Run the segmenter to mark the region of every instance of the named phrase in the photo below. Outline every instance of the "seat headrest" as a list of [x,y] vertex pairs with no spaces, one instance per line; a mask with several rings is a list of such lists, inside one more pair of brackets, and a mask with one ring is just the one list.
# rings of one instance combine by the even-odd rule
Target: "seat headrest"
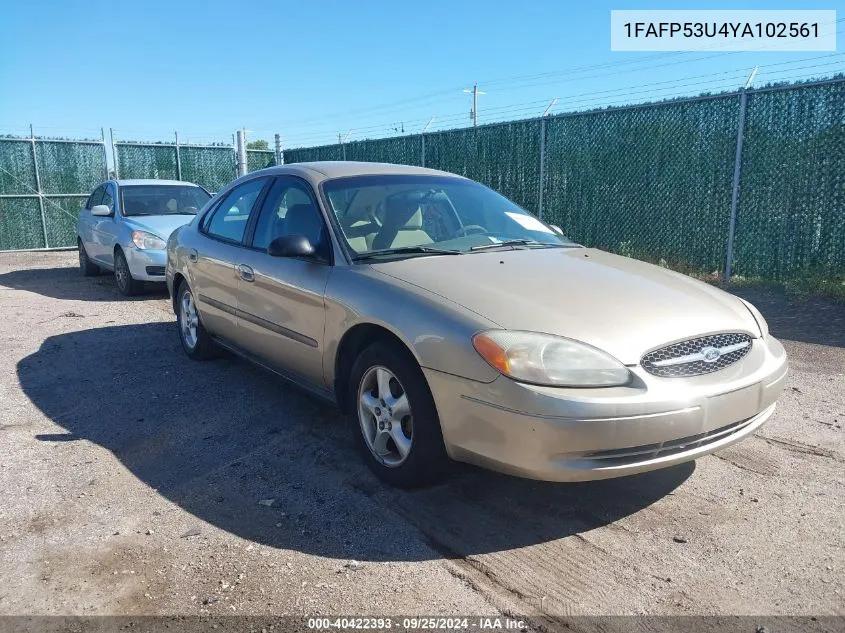
[[422,212],[417,202],[409,200],[405,198],[389,198],[386,200],[385,211],[384,226],[399,230],[418,230],[422,228],[423,224]]

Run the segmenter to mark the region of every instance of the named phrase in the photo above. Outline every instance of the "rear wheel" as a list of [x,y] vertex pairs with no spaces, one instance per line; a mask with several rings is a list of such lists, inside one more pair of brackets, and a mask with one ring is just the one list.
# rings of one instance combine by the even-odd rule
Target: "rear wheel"
[[217,356],[219,349],[215,344],[201,322],[194,297],[190,288],[186,282],[182,282],[177,290],[176,312],[181,344],[186,354],[193,360],[207,360]]
[[124,254],[120,248],[115,250],[114,259],[115,276],[116,284],[120,292],[126,296],[132,296],[140,293],[143,289],[143,281],[138,281],[133,278]]
[[96,276],[100,274],[100,268],[89,259],[86,251],[81,239],[78,239],[78,252],[80,268],[84,276],[88,277],[92,276]]
[[397,487],[410,488],[432,483],[443,474],[449,463],[434,402],[423,374],[416,362],[403,350],[391,343],[377,341],[360,354],[353,367],[350,383],[350,402],[358,441],[367,465],[382,480]]

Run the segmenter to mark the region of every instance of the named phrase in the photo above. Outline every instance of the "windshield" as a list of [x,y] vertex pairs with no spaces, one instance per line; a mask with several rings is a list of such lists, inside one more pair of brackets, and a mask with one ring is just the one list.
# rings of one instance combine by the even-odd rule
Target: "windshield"
[[476,182],[453,177],[398,175],[375,175],[330,180],[323,183],[323,190],[348,245],[358,259],[395,255],[431,255],[443,251],[467,253],[489,250],[519,248],[541,248],[575,246],[572,242],[503,196]]
[[121,187],[121,206],[124,216],[159,215],[194,215],[212,197],[205,190],[198,186],[184,185],[130,185]]

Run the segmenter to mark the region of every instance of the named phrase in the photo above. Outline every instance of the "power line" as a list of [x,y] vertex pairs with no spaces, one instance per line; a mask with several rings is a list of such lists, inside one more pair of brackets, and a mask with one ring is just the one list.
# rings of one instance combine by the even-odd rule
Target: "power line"
[[[564,104],[579,103],[579,97],[591,97],[594,102],[597,95],[611,95],[622,93],[618,98],[627,98],[648,93],[712,84],[712,81],[687,81],[683,79],[674,79],[577,94],[559,99],[559,105]],[[694,76],[685,79],[698,79],[720,77],[728,79],[736,79],[738,83],[747,76],[748,67]],[[522,112],[530,110],[530,106],[546,104],[547,99],[489,108],[486,113],[499,114],[516,110]],[[760,66],[762,69],[797,64],[818,59],[827,59],[844,55],[840,53],[801,60],[793,60]],[[320,133],[317,128],[306,132],[290,135],[285,138],[290,142],[300,142],[304,139],[315,139],[326,135]],[[448,123],[456,122],[466,115],[461,113],[438,115],[438,126]],[[823,64],[808,65],[787,69],[792,71],[826,67],[837,62],[831,62]],[[384,129],[386,125],[381,124],[356,128],[358,132],[367,132]],[[729,89],[733,86],[721,84],[712,88],[722,90]],[[424,119],[410,120],[405,123],[421,123],[427,121],[427,117]],[[666,86],[652,90],[641,90],[645,88],[651,88],[656,86]],[[584,103],[583,98],[580,103]]]

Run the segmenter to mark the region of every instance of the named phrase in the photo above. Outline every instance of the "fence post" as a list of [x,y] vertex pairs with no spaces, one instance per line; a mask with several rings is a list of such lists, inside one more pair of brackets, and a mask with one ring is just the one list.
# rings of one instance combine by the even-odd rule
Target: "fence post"
[[247,174],[247,160],[245,140],[245,136],[243,130],[237,130],[236,135],[237,142],[236,147],[237,175],[239,177]]
[[425,135],[423,132],[421,135],[421,166],[425,168],[425,153],[426,149],[425,140]]
[[539,180],[538,203],[538,215],[539,219],[543,220],[543,199],[545,159],[545,140],[546,120],[544,116],[540,122],[540,136],[539,151],[540,155],[539,160]]
[[176,166],[177,180],[181,181],[182,179],[181,161],[179,143],[178,135],[178,131],[174,131],[175,140]]
[[115,179],[119,179],[119,169],[115,146],[114,136],[113,132],[113,128],[110,128],[110,137],[114,168]]
[[277,132],[274,136],[275,144],[275,157],[276,165],[280,165],[283,164],[281,137]]
[[104,167],[105,179],[108,180],[109,178],[109,174],[107,157],[106,142],[104,128],[101,127],[101,134],[102,142]]
[[741,171],[742,153],[744,138],[744,130],[747,100],[747,89],[743,88],[740,92],[740,108],[738,120],[738,125],[735,160],[732,189],[731,205],[726,258],[724,272],[724,280],[729,283],[732,273],[732,264],[735,234],[735,230]]
[[43,194],[41,186],[39,169],[37,159],[36,142],[32,125],[30,125],[30,135],[31,147],[36,185],[36,190],[38,197],[44,242],[45,248],[49,248],[47,228]]

